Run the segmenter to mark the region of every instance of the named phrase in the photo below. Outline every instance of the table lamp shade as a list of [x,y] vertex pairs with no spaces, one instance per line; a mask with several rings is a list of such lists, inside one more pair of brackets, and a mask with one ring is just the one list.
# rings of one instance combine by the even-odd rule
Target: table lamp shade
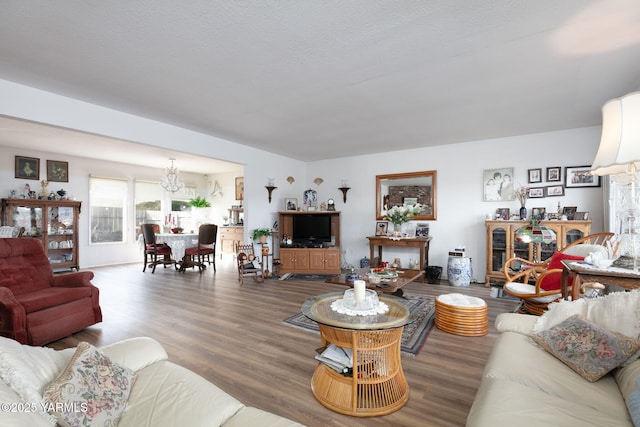
[[552,243],[556,241],[556,236],[555,232],[546,226],[535,223],[530,223],[530,224],[523,226],[516,230],[515,237],[517,242],[530,243]]
[[640,171],[640,92],[633,92],[622,97],[607,101],[602,108],[603,119],[601,141],[590,172],[595,175],[613,175]]

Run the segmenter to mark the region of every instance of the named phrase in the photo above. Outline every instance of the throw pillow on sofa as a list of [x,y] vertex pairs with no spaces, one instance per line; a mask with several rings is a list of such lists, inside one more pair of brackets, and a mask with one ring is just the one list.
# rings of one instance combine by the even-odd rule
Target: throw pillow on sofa
[[56,417],[62,426],[84,426],[88,425],[111,426],[116,426],[126,407],[131,389],[135,381],[136,375],[133,371],[114,362],[92,345],[82,341],[77,347],[75,353],[62,373],[52,382],[46,386],[43,393],[45,404]]
[[594,382],[624,363],[640,349],[640,341],[603,328],[579,315],[575,315],[553,327],[532,336],[533,340],[588,381]]

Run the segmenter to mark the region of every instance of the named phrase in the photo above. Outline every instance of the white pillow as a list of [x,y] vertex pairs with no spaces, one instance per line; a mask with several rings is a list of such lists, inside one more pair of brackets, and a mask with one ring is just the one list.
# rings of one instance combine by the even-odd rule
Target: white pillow
[[604,328],[636,339],[640,338],[640,289],[635,289],[629,292],[615,292],[599,298],[582,298],[575,301],[561,301],[550,305],[548,311],[539,318],[533,328],[533,333],[539,333],[555,326],[572,316],[578,314]]
[[591,253],[599,253],[604,255],[608,258],[609,256],[607,250],[604,246],[600,245],[588,244],[579,244],[574,246],[563,251],[567,255],[579,256],[584,258]]
[[24,402],[38,408],[38,413],[55,426],[55,418],[48,414],[41,405],[44,386],[56,378],[65,367],[76,350],[72,348],[59,351],[48,348],[23,345],[16,341],[5,337],[0,337],[0,378],[16,392]]

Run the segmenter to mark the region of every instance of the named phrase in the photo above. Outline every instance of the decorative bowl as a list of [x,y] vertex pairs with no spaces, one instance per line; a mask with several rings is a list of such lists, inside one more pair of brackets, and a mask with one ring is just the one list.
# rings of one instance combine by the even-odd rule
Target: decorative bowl
[[171,229],[172,233],[177,234],[179,234],[183,232],[183,228],[177,227]]

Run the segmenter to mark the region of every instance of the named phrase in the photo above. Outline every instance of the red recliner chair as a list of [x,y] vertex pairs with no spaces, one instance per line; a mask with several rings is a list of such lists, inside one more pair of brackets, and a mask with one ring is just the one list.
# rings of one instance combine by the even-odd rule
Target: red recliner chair
[[1,238],[0,243],[0,335],[17,340],[22,344],[41,345],[60,339],[102,321],[102,315],[99,303],[99,289],[89,282],[94,276],[93,272],[85,271],[54,275],[51,266],[39,240],[28,238]]

